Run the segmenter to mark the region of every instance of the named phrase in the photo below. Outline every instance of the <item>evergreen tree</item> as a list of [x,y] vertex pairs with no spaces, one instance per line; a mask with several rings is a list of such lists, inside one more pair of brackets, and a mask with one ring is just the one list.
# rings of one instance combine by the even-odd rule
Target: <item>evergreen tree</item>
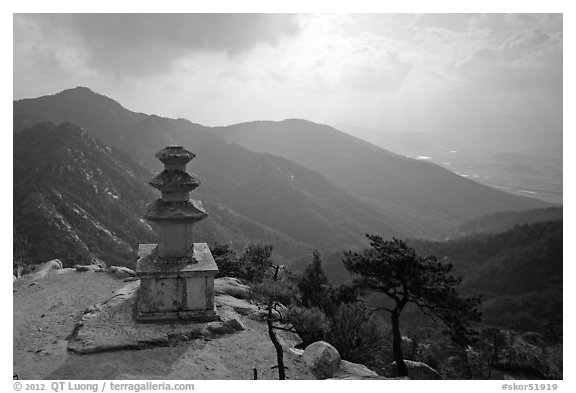
[[384,294],[391,300],[391,305],[381,308],[391,314],[393,354],[399,376],[407,376],[407,369],[403,359],[401,346],[400,317],[403,310],[408,303],[414,303],[426,315],[443,322],[452,338],[460,345],[467,343],[470,335],[474,333],[471,327],[471,322],[481,320],[478,308],[480,301],[479,297],[461,297],[457,291],[462,279],[450,276],[451,265],[437,262],[435,257],[422,257],[417,255],[414,250],[398,239],[387,241],[376,235],[367,235],[371,247],[359,253],[349,251],[344,253],[344,265],[351,273],[355,274],[354,283],[359,288]]
[[317,307],[322,309],[326,309],[326,303],[328,300],[328,287],[327,289],[328,280],[322,268],[322,263],[319,252],[316,249],[313,253],[313,260],[305,269],[298,283],[298,287],[302,296],[301,300],[304,307]]
[[262,282],[266,272],[266,267],[270,268],[273,265],[271,257],[273,246],[269,244],[250,244],[245,250],[240,259],[241,269],[243,270],[244,278],[252,282],[257,283]]
[[224,277],[228,277],[243,278],[244,274],[242,267],[236,254],[229,244],[225,244],[217,242],[211,247],[211,252],[217,265],[219,270],[215,278]]

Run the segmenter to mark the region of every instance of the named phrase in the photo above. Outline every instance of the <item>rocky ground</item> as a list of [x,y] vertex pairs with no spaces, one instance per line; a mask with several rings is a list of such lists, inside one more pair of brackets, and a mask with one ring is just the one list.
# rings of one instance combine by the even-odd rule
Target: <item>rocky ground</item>
[[[73,269],[53,268],[42,274],[26,275],[14,281],[13,306],[13,372],[23,379],[253,379],[253,368],[257,369],[259,379],[277,379],[275,351],[256,307],[245,300],[224,294],[216,295],[217,307],[223,321],[210,323],[164,324],[140,324],[134,320],[132,310],[138,281],[126,282],[112,274],[90,270],[80,273]],[[314,379],[300,356],[293,355],[290,349],[297,342],[295,338],[283,335],[288,379]],[[229,324],[230,320],[236,320],[240,326]]]

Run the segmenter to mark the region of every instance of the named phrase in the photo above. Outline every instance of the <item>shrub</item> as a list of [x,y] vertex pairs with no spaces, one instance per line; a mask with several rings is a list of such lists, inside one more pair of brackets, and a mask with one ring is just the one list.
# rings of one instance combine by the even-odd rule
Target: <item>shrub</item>
[[354,303],[340,305],[336,310],[334,315],[331,319],[330,329],[326,335],[326,340],[336,348],[343,359],[378,369],[383,369],[388,359],[386,358],[390,351],[390,344],[385,337],[391,336],[390,329],[384,320],[366,309],[359,304]]

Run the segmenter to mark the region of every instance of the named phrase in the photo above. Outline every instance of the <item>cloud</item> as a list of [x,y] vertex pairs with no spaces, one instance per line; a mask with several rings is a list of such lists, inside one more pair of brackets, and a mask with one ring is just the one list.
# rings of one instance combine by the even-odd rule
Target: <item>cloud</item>
[[433,27],[445,29],[458,32],[465,31],[467,27],[467,19],[469,16],[469,14],[451,14],[453,13],[446,14],[433,13],[429,14],[424,14],[419,18],[418,23],[421,27]]
[[259,119],[305,118],[324,123],[346,122],[363,126],[402,130],[442,130],[447,119],[464,116],[538,112],[553,118],[561,108],[562,60],[562,17],[557,15],[507,16],[503,14],[409,15],[372,14],[236,15],[42,15],[16,14],[14,18],[14,98],[32,97],[82,85],[115,98],[132,110],[190,119],[204,124],[219,125]]
[[557,32],[562,30],[563,15],[550,13],[544,14],[524,14],[519,13],[515,14],[505,14],[504,19],[505,23],[513,27],[519,27],[525,29],[533,28],[537,26],[544,29]]
[[456,68],[456,73],[471,87],[507,89],[546,88],[559,89],[562,85],[562,35],[558,33],[551,35],[538,28],[520,32],[508,38],[497,48],[483,48],[478,50],[467,60],[459,64]]
[[29,41],[29,35],[35,35],[37,45],[47,48],[50,53],[55,54],[52,48],[66,46],[77,53],[85,61],[87,66],[99,71],[124,76],[132,74],[145,75],[163,73],[178,60],[199,52],[223,52],[230,56],[240,55],[260,44],[275,45],[285,37],[295,35],[300,27],[295,16],[282,14],[70,14],[21,14],[15,16],[15,46]]
[[534,52],[538,52],[546,43],[551,37],[540,29],[534,29],[532,30],[524,31],[517,34],[506,40],[500,49],[500,53],[505,59],[513,60],[524,57],[529,56]]
[[344,78],[347,86],[359,91],[387,92],[399,90],[413,66],[411,63],[400,59],[397,53],[391,52],[379,57],[377,62],[363,64],[359,64],[347,70]]

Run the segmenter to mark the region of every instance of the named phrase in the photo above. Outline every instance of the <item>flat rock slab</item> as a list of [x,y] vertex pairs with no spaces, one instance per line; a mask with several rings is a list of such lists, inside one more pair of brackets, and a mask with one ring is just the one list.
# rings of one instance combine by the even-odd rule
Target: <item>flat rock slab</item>
[[42,379],[47,378],[66,361],[68,343],[67,339],[84,310],[94,304],[109,299],[117,290],[125,285],[122,281],[110,275],[88,271],[80,273],[71,268],[66,269],[50,269],[44,277],[38,280],[36,285],[29,286],[37,278],[32,275],[24,275],[13,283],[13,373],[18,375],[20,379]]
[[168,346],[177,342],[205,338],[210,339],[225,334],[231,334],[237,331],[234,327],[241,316],[234,309],[221,300],[219,304],[222,309],[221,321],[203,323],[179,320],[147,322],[137,321],[135,317],[135,313],[139,281],[129,283],[106,301],[88,308],[76,325],[74,332],[69,338],[68,350],[78,354],[85,354],[125,350],[141,349],[160,346]]
[[223,294],[232,296],[241,299],[249,299],[251,294],[250,293],[250,287],[241,283],[238,279],[230,277],[222,277],[214,280],[214,289],[216,294]]
[[[126,283],[112,275],[92,272],[77,272],[73,269],[52,269],[34,285],[29,287],[31,276],[25,275],[14,282],[13,372],[21,379],[76,380],[160,379],[165,380],[252,379],[254,367],[258,370],[258,379],[277,380],[276,353],[268,335],[266,323],[250,318],[259,309],[253,303],[228,296],[216,296],[217,310],[222,322],[206,324],[170,324],[150,323],[148,327],[127,317],[133,309],[129,302],[135,301],[137,282]],[[284,357],[287,379],[314,379],[300,356],[289,356],[294,346],[300,342],[298,337],[280,330],[278,337],[286,352]],[[236,332],[219,335],[209,330],[216,330],[223,325],[233,328]],[[150,341],[133,340],[142,332]],[[106,332],[107,336],[99,335],[93,329],[98,328]],[[75,345],[81,354],[68,350]],[[203,338],[192,339],[199,330]],[[236,309],[249,313],[243,317]]]

